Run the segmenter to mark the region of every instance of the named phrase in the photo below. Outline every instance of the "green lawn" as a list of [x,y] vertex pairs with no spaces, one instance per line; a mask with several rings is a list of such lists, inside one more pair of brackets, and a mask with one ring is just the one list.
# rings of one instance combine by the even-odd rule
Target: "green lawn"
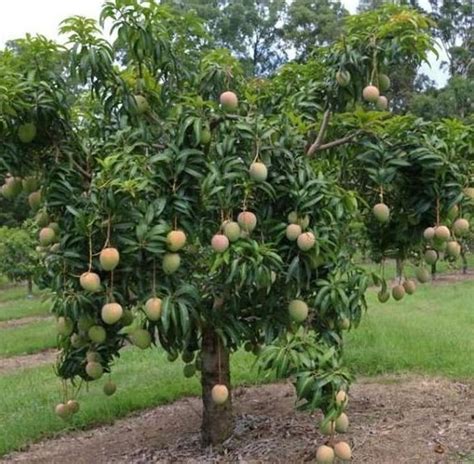
[[437,375],[443,375],[456,378],[474,378],[474,281],[465,281],[454,284],[428,285],[419,285],[414,296],[406,296],[400,303],[393,300],[381,305],[376,299],[375,292],[371,292],[368,297],[369,309],[358,329],[350,332],[346,346],[346,361],[356,372],[366,375],[409,371]]
[[[453,284],[419,285],[416,294],[398,302],[391,300],[384,305],[377,302],[374,289],[368,294],[369,308],[359,329],[348,333],[346,348],[346,363],[356,374],[369,376],[384,373],[418,373],[430,375],[442,375],[458,379],[474,379],[474,339],[472,335],[474,326],[474,281],[466,281]],[[91,384],[90,391],[80,397],[82,411],[74,419],[73,423],[64,423],[53,415],[53,407],[59,400],[59,384],[51,365],[7,373],[0,377],[0,455],[61,430],[86,427],[110,421],[131,411],[170,402],[182,396],[199,394],[199,383],[197,377],[187,381],[182,375],[182,362],[168,363],[162,352],[155,350],[140,351],[134,348],[124,351],[113,372],[113,377],[119,387],[116,397],[106,398],[100,391],[103,381]],[[52,321],[43,321],[29,326],[0,330],[0,355],[38,350],[55,344],[55,331],[51,329]],[[261,382],[255,370],[250,368],[254,357],[240,352],[233,357],[232,372],[234,384]]]
[[35,353],[44,349],[55,347],[57,334],[55,329],[54,320],[50,320],[39,321],[32,324],[24,325],[16,327],[0,329],[0,357],[7,357],[15,355]]
[[[21,299],[27,299],[28,293],[26,285],[17,285],[5,284],[4,286],[0,286],[0,303],[8,301],[16,300]],[[33,292],[36,296],[39,293],[37,289],[34,289]]]
[[[99,423],[109,422],[134,410],[171,402],[183,396],[195,395],[199,394],[200,386],[198,378],[186,379],[182,374],[183,362],[168,363],[163,352],[155,350],[140,351],[136,348],[124,351],[113,370],[113,378],[118,386],[117,393],[112,397],[108,398],[100,391],[106,379],[91,383],[89,392],[80,394],[81,411],[69,424],[58,419],[53,413],[54,405],[61,400],[59,392],[60,381],[55,377],[52,366],[45,366],[17,372],[0,377],[0,456],[12,450],[17,449],[31,442],[65,429],[80,428]],[[251,368],[254,357],[248,353],[240,352],[232,358],[233,384],[252,384],[257,383],[256,369]]]
[[[452,263],[442,260],[437,263],[437,274],[457,272],[462,269],[462,264],[459,258],[456,262]],[[394,279],[396,276],[396,265],[394,260],[387,260],[385,264],[385,275],[386,279]],[[380,273],[380,265],[369,262],[370,263],[360,263],[361,266],[368,271],[373,272]],[[415,266],[410,263],[406,263],[404,267],[404,271],[408,278],[415,278]],[[474,254],[467,255],[468,266],[469,270],[474,268]]]
[[34,293],[33,297],[29,297],[26,285],[17,285],[13,286],[4,284],[0,286],[0,322],[8,320],[17,319],[25,317],[46,315],[49,313],[50,303],[45,300],[45,294],[34,288]]
[[[43,301],[43,297],[39,295],[29,299],[23,296],[20,298],[7,300],[0,303],[0,321],[4,321],[14,319],[33,316],[41,316],[49,314],[50,304],[48,301]],[[3,292],[1,292],[0,297],[3,296]]]

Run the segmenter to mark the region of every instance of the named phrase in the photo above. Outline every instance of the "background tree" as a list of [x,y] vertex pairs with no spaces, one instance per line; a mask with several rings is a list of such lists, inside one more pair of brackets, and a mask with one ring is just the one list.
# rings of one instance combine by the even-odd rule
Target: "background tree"
[[472,117],[474,110],[474,103],[472,95],[474,94],[474,80],[465,78],[458,76],[451,77],[444,88],[438,89],[433,86],[427,89],[422,93],[415,95],[410,104],[410,111],[418,115],[427,119],[437,119],[453,117],[466,120]]
[[471,0],[429,0],[432,10],[432,15],[436,22],[436,34],[439,39],[448,59],[443,65],[448,69],[450,76],[455,76],[472,77],[474,72],[474,10]]
[[405,106],[415,113],[426,118],[436,119],[447,117],[458,117],[462,119],[468,118],[472,113],[473,108],[472,97],[472,86],[473,40],[473,12],[471,2],[456,1],[448,2],[434,0],[430,2],[432,10],[428,13],[434,21],[433,30],[449,60],[441,64],[451,77],[443,89],[437,89],[434,82],[421,88],[417,87],[421,82],[419,78],[415,84],[416,90],[425,90],[421,93],[415,94],[409,91]]
[[320,1],[310,0],[295,0],[288,6],[288,18],[284,26],[285,38],[295,50],[299,59],[306,59],[314,48],[329,45],[338,39],[343,30],[343,18],[349,14],[343,6],[341,2],[335,2],[327,0]]
[[419,2],[416,0],[359,0],[358,9],[357,7],[358,12],[363,12],[373,10],[378,8],[386,4],[405,5],[409,5],[413,7],[417,7]]
[[380,7],[389,2],[389,0],[359,0],[359,2],[357,10],[359,12],[363,12],[368,11],[379,8]]
[[5,275],[11,282],[27,282],[28,288],[28,295],[32,295],[33,287],[33,280],[38,271],[39,261],[39,255],[35,250],[37,243],[30,229],[26,227],[25,228],[7,227],[0,227],[0,274]]
[[211,0],[198,1],[162,0],[162,3],[172,5],[186,11],[193,9],[205,22],[205,26],[216,45],[230,50],[240,60],[247,75],[265,75],[275,71],[280,64],[287,59],[286,48],[284,41],[283,25],[285,21],[287,3],[283,0],[266,0],[257,2],[250,0],[238,0],[234,1],[222,0],[215,1]]

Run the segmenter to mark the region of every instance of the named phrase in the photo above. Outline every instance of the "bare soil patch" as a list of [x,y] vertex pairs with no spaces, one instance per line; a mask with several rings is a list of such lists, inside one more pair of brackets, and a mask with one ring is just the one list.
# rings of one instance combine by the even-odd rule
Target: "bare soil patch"
[[462,281],[474,279],[474,271],[468,270],[465,274],[460,271],[453,273],[442,273],[436,274],[435,280],[431,281],[435,284],[450,283],[454,283]]
[[[474,280],[474,271],[468,270],[465,274],[461,271],[442,273],[436,274],[434,279],[423,285],[435,285],[448,284],[470,280]],[[399,281],[397,277],[391,280],[392,284],[398,284]]]
[[[77,432],[33,445],[27,451],[13,454],[5,458],[2,462],[30,463],[63,463],[72,461],[76,463],[129,463],[133,464],[156,463],[295,463],[314,462],[316,448],[326,440],[318,432],[319,413],[312,416],[294,410],[294,393],[290,384],[273,384],[260,387],[238,388],[234,393],[236,424],[234,435],[219,449],[201,449],[199,441],[199,429],[201,417],[201,404],[198,398],[183,399],[170,405],[156,408],[119,420],[115,424],[86,431]],[[348,412],[351,423],[350,432],[340,438],[350,442],[353,448],[353,462],[366,464],[445,463],[465,463],[474,461],[474,384],[420,377],[389,376],[363,380],[354,385],[351,391]]]
[[[463,271],[458,271],[446,273],[442,273],[436,274],[434,279],[429,281],[425,284],[419,284],[417,280],[414,277],[413,279],[417,285],[422,286],[450,284],[465,281],[474,280],[474,270],[469,270],[465,273],[461,272]],[[394,278],[390,280],[390,285],[395,285],[399,283],[399,278]],[[378,288],[378,286],[374,285],[370,285],[370,288]]]
[[21,369],[37,367],[46,364],[52,364],[54,361],[57,354],[57,350],[51,349],[32,354],[4,358],[0,358],[0,375],[5,374],[13,370],[17,369]]
[[47,320],[52,320],[53,318],[47,315],[42,316],[30,316],[17,319],[13,319],[2,321],[0,321],[0,329],[7,329],[36,323],[37,322],[41,322]]

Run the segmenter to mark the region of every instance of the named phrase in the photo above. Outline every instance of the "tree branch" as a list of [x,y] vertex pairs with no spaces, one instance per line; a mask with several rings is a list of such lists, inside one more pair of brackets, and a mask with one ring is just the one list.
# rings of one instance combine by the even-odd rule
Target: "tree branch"
[[347,136],[346,137],[329,142],[321,145],[316,149],[320,151],[331,148],[348,143],[352,142],[354,138],[363,132],[363,131],[359,130]]
[[328,126],[331,114],[331,112],[328,108],[324,113],[322,122],[317,136],[315,141],[309,148],[307,152],[307,156],[312,156],[322,144],[324,136]]
[[80,165],[74,159],[70,158],[74,167],[85,177],[90,181],[92,179],[92,175]]
[[[73,166],[89,181],[93,178],[90,172],[82,167],[76,160],[74,160],[72,156],[67,156],[67,157]],[[52,139],[52,141],[54,145],[56,153],[56,158],[62,153],[61,149],[56,140]],[[51,136],[48,132],[48,134],[51,139]],[[56,160],[57,163],[57,159]]]

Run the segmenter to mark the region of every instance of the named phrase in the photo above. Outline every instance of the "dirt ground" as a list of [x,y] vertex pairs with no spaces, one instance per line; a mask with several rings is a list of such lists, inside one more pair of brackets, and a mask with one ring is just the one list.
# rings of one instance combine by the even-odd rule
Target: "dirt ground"
[[4,321],[0,321],[0,329],[5,329],[14,328],[18,327],[48,320],[53,320],[53,318],[49,316],[29,316],[24,318],[16,319],[12,319]]
[[8,373],[16,369],[22,369],[40,366],[46,364],[53,364],[56,358],[57,354],[57,350],[52,349],[48,349],[32,354],[16,356],[4,358],[0,357],[0,375]]
[[[117,421],[112,425],[74,433],[33,445],[26,451],[10,455],[0,462],[59,464],[67,462],[94,464],[125,463],[134,464],[157,463],[280,463],[284,464],[314,462],[317,445],[324,444],[324,438],[318,433],[317,422],[321,416],[295,412],[293,389],[289,384],[273,384],[267,386],[237,389],[234,393],[236,424],[234,435],[218,450],[201,448],[199,444],[199,429],[201,417],[201,405],[198,398],[183,399],[170,405],[155,408]],[[360,381],[351,388],[348,412],[351,424],[349,433],[340,437],[353,445],[353,463],[375,464],[474,463],[474,385],[432,378],[391,376]]]
[[[276,463],[288,464],[314,462],[317,445],[324,444],[324,438],[318,432],[317,423],[321,416],[295,412],[293,391],[291,385],[276,384],[245,389],[239,388],[234,393],[236,420],[235,433],[220,450],[202,449],[199,444],[199,429],[201,417],[201,404],[198,398],[184,399],[172,404],[133,415],[112,425],[73,433],[32,445],[27,451],[13,454],[0,462],[37,463],[51,464],[68,462],[93,464],[124,463],[134,464],[157,463]],[[359,381],[352,389],[348,414],[352,423],[348,434],[339,437],[352,445],[355,463],[374,464],[409,464],[474,463],[474,385],[431,378],[391,376]],[[18,369],[53,363],[56,355],[55,350],[47,350],[36,354],[0,359],[0,375]],[[474,278],[474,271],[464,275],[457,273],[439,275],[434,284],[443,284]],[[0,324],[0,328],[16,326],[17,320]],[[35,318],[26,318],[18,323],[35,322]]]
[[[465,273],[459,271],[446,273],[442,273],[436,274],[435,278],[428,283],[424,284],[420,284],[416,279],[413,279],[417,285],[421,287],[424,285],[426,286],[431,285],[435,285],[450,284],[474,279],[474,270],[469,270]],[[391,281],[393,285],[398,284],[398,279],[395,278]]]
[[453,283],[466,280],[470,280],[474,278],[474,270],[469,270],[465,273],[460,272],[448,273],[443,273],[437,274],[435,278],[432,283],[436,284],[449,283]]

